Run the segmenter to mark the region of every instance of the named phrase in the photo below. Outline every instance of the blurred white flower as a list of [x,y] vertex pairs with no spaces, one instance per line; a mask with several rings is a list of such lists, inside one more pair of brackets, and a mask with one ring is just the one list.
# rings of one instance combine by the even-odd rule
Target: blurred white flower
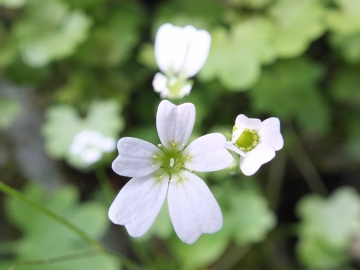
[[161,26],[157,33],[155,43],[155,56],[158,65],[163,74],[159,73],[156,74],[153,81],[153,86],[155,91],[160,93],[162,98],[181,98],[190,93],[192,86],[192,81],[187,79],[194,76],[203,66],[208,56],[211,40],[210,34],[204,30],[198,30],[191,26],[190,25],[183,28],[168,23]]
[[112,138],[103,136],[100,132],[92,130],[83,130],[75,136],[69,150],[69,153],[74,156],[78,156],[82,162],[86,165],[90,165],[100,160],[104,152],[111,152],[115,150],[116,146],[116,141]]
[[233,130],[231,142],[226,143],[228,149],[234,151],[240,155],[240,168],[245,175],[249,176],[254,174],[261,166],[263,164],[268,162],[275,157],[275,152],[281,149],[284,144],[283,138],[280,132],[280,122],[278,118],[272,117],[267,119],[262,122],[258,119],[249,118],[242,114],[237,116]]
[[206,172],[224,169],[232,163],[232,157],[225,147],[226,139],[222,134],[215,133],[202,136],[186,146],[195,122],[195,108],[193,104],[187,103],[177,106],[164,99],[159,105],[156,120],[157,130],[161,143],[158,147],[148,142],[139,139],[128,137],[121,138],[118,143],[119,156],[115,159],[112,165],[113,170],[120,175],[134,177],[122,188],[109,209],[109,217],[114,223],[125,226],[131,236],[136,237],[142,236],[151,226],[158,214],[167,194],[170,217],[176,233],[181,240],[190,244],[195,242],[202,233],[213,233],[221,229],[223,221],[220,208],[211,192],[202,179],[192,173],[193,171]]

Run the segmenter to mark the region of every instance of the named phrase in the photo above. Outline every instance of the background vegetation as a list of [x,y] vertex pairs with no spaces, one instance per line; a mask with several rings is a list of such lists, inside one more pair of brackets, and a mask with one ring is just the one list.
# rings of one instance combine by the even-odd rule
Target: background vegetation
[[[0,168],[0,269],[59,269],[111,270],[143,268],[158,269],[357,269],[360,256],[360,0],[164,0],[160,1],[122,0],[0,0]],[[218,130],[229,136],[236,116],[241,113],[253,118],[280,117],[285,146],[270,163],[263,166],[254,177],[244,177],[236,164],[225,171],[201,174],[218,200],[224,215],[224,228],[216,234],[203,236],[193,245],[184,244],[175,236],[165,205],[155,223],[146,236],[138,239],[130,238],[123,227],[112,225],[107,216],[107,210],[115,195],[129,179],[117,175],[110,169],[110,163],[117,155],[116,151],[103,157],[101,161],[92,166],[86,166],[69,155],[69,148],[75,135],[83,129],[97,130],[117,140],[124,136],[132,136],[158,143],[154,119],[160,98],[150,84],[157,69],[153,51],[154,37],[159,26],[166,22],[181,26],[190,24],[209,31],[212,37],[211,51],[204,67],[195,78],[192,93],[177,103],[193,102],[198,112],[193,137]],[[111,186],[106,186],[106,178],[110,179]]]

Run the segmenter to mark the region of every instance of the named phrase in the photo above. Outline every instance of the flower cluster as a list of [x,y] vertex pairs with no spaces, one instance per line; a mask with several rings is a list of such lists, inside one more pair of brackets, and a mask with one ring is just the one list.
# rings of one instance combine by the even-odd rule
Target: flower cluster
[[[223,222],[222,214],[218,203],[205,183],[194,172],[209,172],[225,169],[233,162],[233,158],[228,149],[240,155],[240,169],[247,176],[254,174],[262,165],[274,158],[275,152],[281,149],[284,143],[280,130],[280,122],[278,118],[269,118],[262,122],[258,119],[249,118],[241,114],[236,118],[231,141],[227,141],[223,134],[217,133],[205,135],[187,144],[195,124],[195,105],[187,103],[177,106],[164,99],[159,105],[156,118],[156,127],[161,144],[156,146],[140,139],[125,137],[119,140],[117,146],[119,154],[112,164],[113,169],[117,174],[133,178],[120,190],[109,210],[109,217],[115,224],[124,225],[131,236],[136,237],[142,236],[150,228],[157,216],[166,198],[172,223],[176,233],[181,240],[190,244],[194,243],[202,233],[213,233],[221,229]],[[209,51],[211,39],[209,33],[204,30],[197,30],[190,25],[183,28],[165,24],[158,31],[155,43],[155,55],[159,68],[165,74],[157,73],[154,78],[153,83],[155,91],[160,92],[161,97],[180,98],[190,93],[192,83],[188,79],[196,74],[205,63]]]
[[116,146],[116,142],[113,138],[104,136],[100,132],[86,129],[77,134],[74,138],[69,150],[70,155],[74,156],[79,157],[81,162],[88,166],[93,164],[97,162],[101,159],[104,152],[110,153],[115,150]]

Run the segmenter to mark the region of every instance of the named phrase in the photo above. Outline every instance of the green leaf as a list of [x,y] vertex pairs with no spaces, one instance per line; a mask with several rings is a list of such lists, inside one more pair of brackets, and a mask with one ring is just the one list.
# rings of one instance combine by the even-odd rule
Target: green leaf
[[139,42],[140,34],[139,29],[143,21],[144,14],[142,8],[134,2],[121,2],[121,5],[117,8],[103,25],[98,25],[92,32],[88,40],[79,48],[78,53],[74,56],[79,60],[89,66],[114,66],[127,60],[134,46]]
[[337,8],[332,8],[328,10],[327,14],[326,19],[329,29],[337,33],[346,34],[351,34],[360,31],[360,5],[359,1],[355,0],[336,0],[334,1],[337,5]]
[[300,240],[298,247],[298,254],[303,263],[312,268],[317,268],[328,269],[340,266],[345,259],[348,258],[354,235],[360,229],[360,197],[354,189],[347,187],[342,187],[337,190],[326,200],[316,195],[310,195],[302,199],[297,206],[297,213],[301,220],[299,236]]
[[91,23],[91,19],[80,10],[69,11],[67,6],[61,0],[50,0],[46,1],[36,0],[32,0],[26,5],[25,14],[16,23],[14,27],[14,34],[18,40],[23,59],[29,66],[36,67],[41,67],[46,65],[52,61],[62,59],[74,53],[78,45],[86,39]]
[[225,228],[222,228],[220,231],[213,234],[203,234],[193,245],[189,245],[178,240],[175,236],[170,243],[171,248],[173,252],[181,263],[181,269],[185,270],[198,269],[205,267],[210,264],[214,262],[224,253],[226,248],[228,244],[229,239],[228,234]]
[[13,62],[17,54],[16,42],[12,35],[5,29],[4,25],[0,22],[0,67],[4,67],[7,66]]
[[354,159],[356,162],[356,160],[360,160],[360,131],[359,120],[358,118],[359,112],[357,111],[354,113],[350,111],[349,114],[353,113],[354,114],[348,116],[346,120],[345,124],[347,131],[347,138],[345,142],[345,148],[350,157]]
[[167,23],[171,23],[175,25],[183,27],[187,25],[192,25],[198,29],[208,29],[216,25],[221,21],[222,15],[222,7],[220,2],[216,1],[199,0],[195,1],[191,0],[175,0],[171,1],[168,1],[159,6],[158,10],[156,14],[156,21],[154,25],[153,31],[154,37],[157,30],[162,24]]
[[265,69],[263,74],[258,83],[249,93],[256,111],[265,113],[285,119],[293,118],[297,119],[300,125],[307,130],[320,133],[326,131],[329,125],[329,109],[318,89],[316,86],[323,73],[322,67],[318,64],[304,58],[299,58],[291,60],[277,62],[276,64]]
[[330,84],[330,88],[331,94],[335,101],[344,103],[353,107],[357,107],[360,106],[360,93],[359,89],[360,81],[360,66],[341,66],[334,75],[332,79]]
[[334,247],[330,247],[325,244],[313,236],[305,236],[300,239],[297,246],[296,250],[299,257],[303,264],[307,266],[307,268],[314,269],[344,269],[338,266],[340,266],[347,261],[348,257],[348,250],[344,250],[341,248]]
[[300,1],[296,0],[279,0],[269,9],[269,15],[274,25],[273,40],[275,48],[280,57],[286,58],[299,56],[301,54],[306,50],[311,42],[323,34],[325,30],[324,17],[324,9],[319,0],[304,0]]
[[0,0],[0,6],[2,5],[8,8],[19,8],[23,6],[27,1],[28,0]]
[[[93,103],[90,108],[86,118],[85,119],[84,126],[87,128],[96,130],[102,133],[103,135],[115,138],[118,137],[118,133],[124,128],[124,123],[123,119],[119,115],[121,108],[120,104],[113,100],[104,100],[102,101],[98,101]],[[106,121],[103,120],[106,119]]]
[[[73,254],[83,251],[90,248],[75,235],[60,224],[39,212],[30,206],[13,198],[8,198],[6,206],[7,214],[9,218],[22,232],[23,236],[18,242],[18,247],[16,257],[19,260],[29,260],[44,259]],[[78,195],[75,188],[68,186],[50,194],[38,186],[29,184],[23,192],[33,200],[44,205],[51,210],[68,219],[91,236],[97,239],[101,237],[106,231],[109,224],[107,216],[107,210],[95,202],[78,204]],[[118,261],[109,255],[102,254],[96,256],[83,258],[76,260],[61,262],[54,264],[48,264],[43,267],[50,270],[65,269],[119,269]],[[38,265],[31,266],[22,266],[21,268],[26,270],[39,269]]]
[[16,100],[7,98],[1,98],[0,101],[0,128],[8,128],[18,116],[20,112],[20,106],[18,102]]
[[82,121],[75,110],[71,106],[63,105],[59,105],[57,106],[53,106],[48,109],[45,114],[47,120],[43,127],[43,131],[45,138],[45,145],[46,149],[50,155],[56,158],[60,158],[64,157],[67,153],[75,135],[83,130]]
[[360,30],[359,32],[352,34],[347,34],[335,33],[330,36],[330,41],[333,46],[338,49],[345,60],[349,63],[360,63]]
[[200,79],[207,81],[218,78],[221,83],[230,90],[240,91],[252,86],[256,83],[260,75],[262,63],[270,63],[275,59],[276,55],[274,49],[271,44],[270,40],[272,33],[272,28],[268,21],[259,18],[257,19],[251,19],[244,22],[233,25],[229,33],[224,27],[219,27],[211,32],[212,39],[212,43],[208,59],[203,68],[199,74]]
[[45,138],[45,145],[46,149],[50,155],[56,158],[69,158],[68,153],[70,147],[76,134],[86,129],[98,131],[105,136],[116,138],[118,137],[118,133],[123,129],[124,125],[123,119],[119,114],[121,108],[119,104],[112,100],[96,101],[91,105],[86,118],[81,119],[73,107],[66,105],[59,105],[50,107],[46,112],[46,118],[47,120],[43,127],[43,131]]
[[231,198],[231,210],[224,215],[225,220],[231,223],[232,232],[237,243],[242,246],[263,241],[270,230],[274,228],[276,224],[276,219],[274,214],[270,211],[265,198],[261,195],[248,189],[235,193]]
[[233,5],[254,9],[261,9],[267,6],[271,1],[269,0],[229,0],[228,2]]

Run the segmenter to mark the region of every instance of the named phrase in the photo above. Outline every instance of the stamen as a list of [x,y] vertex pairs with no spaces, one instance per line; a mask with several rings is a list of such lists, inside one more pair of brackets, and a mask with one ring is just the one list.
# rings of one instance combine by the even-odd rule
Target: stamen
[[161,148],[162,146],[162,144],[158,144],[158,147]]
[[174,163],[174,158],[171,158],[170,161],[170,167],[173,167]]

